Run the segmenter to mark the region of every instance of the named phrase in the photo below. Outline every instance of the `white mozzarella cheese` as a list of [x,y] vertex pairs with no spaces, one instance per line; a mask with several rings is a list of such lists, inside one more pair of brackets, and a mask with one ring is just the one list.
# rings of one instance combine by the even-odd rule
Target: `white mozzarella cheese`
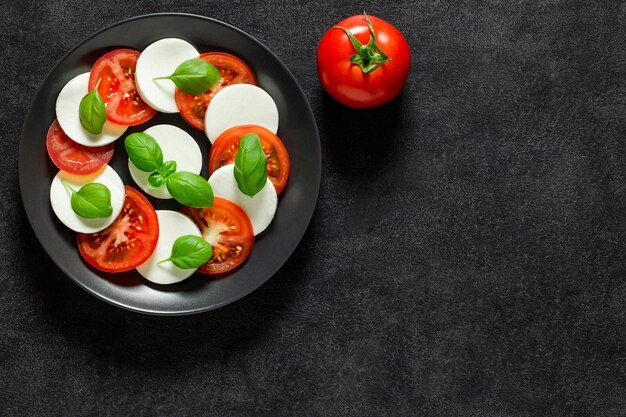
[[178,113],[178,109],[175,100],[175,85],[170,79],[154,80],[154,78],[172,75],[175,70],[182,62],[199,56],[199,52],[190,44],[182,39],[174,38],[165,38],[151,44],[142,51],[137,61],[135,77],[137,90],[141,98],[149,105],[160,112],[169,113]]
[[[153,137],[159,145],[163,153],[164,161],[176,160],[177,167],[176,171],[186,171],[199,174],[202,168],[202,153],[196,141],[187,132],[173,125],[162,124],[153,126],[143,132]],[[128,165],[131,176],[140,188],[148,194],[161,199],[171,199],[172,197],[165,185],[155,189],[148,187],[148,180],[150,173],[139,170],[129,159]]]
[[272,97],[264,90],[256,86],[248,84],[235,84],[226,87],[215,94],[208,106],[205,116],[205,132],[210,141],[214,143],[221,133],[231,127],[248,124],[254,124],[262,126],[277,134],[279,120],[278,109]]
[[256,236],[265,230],[271,222],[275,214],[277,207],[277,196],[275,188],[268,178],[266,184],[259,193],[252,197],[246,195],[240,191],[234,176],[234,164],[228,164],[217,169],[210,177],[208,181],[212,188],[215,196],[224,198],[233,202],[243,209],[248,216],[253,227],[254,235]]
[[[104,165],[100,170],[88,175],[76,175],[63,171],[59,171],[53,180],[50,189],[50,200],[53,211],[60,221],[69,228],[77,232],[84,233],[94,233],[104,229],[110,225],[117,217],[121,211],[125,198],[125,191],[123,182],[115,170],[108,165]],[[111,196],[111,203],[113,210],[111,216],[104,218],[87,219],[80,216],[74,212],[71,206],[71,191],[67,189],[66,185],[77,191],[86,184],[96,182],[104,185],[109,189]]]
[[197,269],[180,269],[171,262],[157,263],[170,257],[174,242],[180,237],[186,235],[193,235],[201,237],[201,233],[199,229],[190,218],[183,214],[175,211],[165,210],[156,210],[159,224],[159,237],[155,250],[149,259],[144,263],[136,268],[139,273],[149,281],[159,284],[171,284],[182,281],[192,275]]
[[84,129],[80,121],[79,110],[80,103],[88,92],[89,74],[88,72],[79,75],[70,80],[63,88],[59,94],[56,103],[56,113],[58,121],[63,131],[72,139],[76,142],[85,146],[93,147],[106,145],[114,141],[122,135],[126,130],[127,126],[115,124],[107,120],[103,127],[102,133],[98,135],[91,134]]

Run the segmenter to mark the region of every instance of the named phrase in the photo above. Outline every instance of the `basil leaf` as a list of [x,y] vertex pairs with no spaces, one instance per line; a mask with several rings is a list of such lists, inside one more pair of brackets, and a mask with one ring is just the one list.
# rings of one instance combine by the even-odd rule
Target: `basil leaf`
[[149,175],[147,183],[148,188],[153,189],[159,188],[164,185],[165,181],[165,179],[163,175],[157,170],[158,171],[154,171]]
[[88,183],[82,187],[77,192],[68,185],[64,183],[67,189],[72,193],[71,198],[71,206],[74,212],[80,216],[89,219],[110,217],[112,213],[111,196],[109,189],[104,185],[100,183]]
[[158,262],[158,264],[170,261],[177,267],[183,269],[194,269],[201,266],[210,260],[213,254],[213,250],[211,245],[201,237],[193,235],[184,235],[175,240],[173,245],[170,257]]
[[165,179],[176,171],[176,161],[172,160],[163,163],[159,169],[154,171],[149,175],[147,183],[148,188],[155,189],[160,187],[165,184]]
[[185,171],[179,171],[167,177],[165,182],[169,193],[180,203],[187,206],[198,208],[212,207],[214,197],[212,188],[206,179],[196,174]]
[[267,184],[267,158],[263,151],[258,134],[251,133],[243,136],[240,141],[238,150],[235,157],[234,175],[239,189],[242,193],[251,197],[257,194]]
[[160,169],[163,164],[163,156],[162,151],[155,139],[151,136],[142,132],[137,132],[126,137],[124,142],[127,153],[132,163],[139,169],[145,172],[151,172]]
[[167,161],[163,163],[163,165],[159,168],[159,172],[161,173],[164,178],[166,178],[171,175],[176,171],[177,166],[176,161],[172,160],[171,161]]
[[82,99],[79,105],[79,117],[81,124],[86,131],[92,134],[98,135],[102,133],[103,127],[106,121],[106,108],[102,98],[98,92],[99,81],[95,88]]
[[182,91],[187,94],[194,95],[198,95],[204,93],[216,84],[222,76],[215,66],[199,58],[193,58],[182,63],[178,66],[172,75],[168,76],[155,78],[155,80],[164,79],[169,79]]

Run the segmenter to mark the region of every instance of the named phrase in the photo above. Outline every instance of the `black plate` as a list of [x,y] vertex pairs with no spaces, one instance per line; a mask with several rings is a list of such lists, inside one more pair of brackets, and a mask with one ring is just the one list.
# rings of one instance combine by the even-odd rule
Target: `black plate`
[[[53,261],[82,288],[102,299],[120,307],[143,313],[170,315],[197,313],[223,306],[246,295],[268,280],[285,262],[299,243],[310,221],[318,196],[321,168],[320,141],[314,117],[302,90],[289,70],[263,45],[247,34],[225,23],[204,17],[184,14],[153,14],[122,21],[97,33],[74,48],[50,72],[37,94],[23,128],[19,154],[19,180],[25,210],[36,235]],[[250,65],[258,80],[258,85],[266,90],[276,101],[280,116],[279,133],[289,152],[291,163],[290,179],[280,197],[276,216],[266,231],[257,237],[250,257],[244,265],[224,278],[215,280],[197,274],[183,282],[169,286],[152,285],[134,271],[121,274],[107,274],[93,269],[84,262],[77,251],[74,233],[63,226],[52,212],[49,201],[49,187],[57,169],[48,158],[45,146],[46,132],[55,117],[55,101],[63,85],[77,74],[88,71],[98,57],[110,50],[125,47],[141,50],[153,42],[164,37],[177,37],[187,40],[200,51],[226,51],[238,56]],[[197,140],[203,152],[204,164],[202,175],[206,176],[209,142],[204,133],[189,127],[179,114],[159,114],[147,123],[130,129],[126,133],[143,130],[155,124],[167,123],[182,127]],[[126,184],[134,185],[128,171],[127,160],[122,141],[117,142],[112,164]],[[177,209],[176,202],[150,199],[157,209]]]

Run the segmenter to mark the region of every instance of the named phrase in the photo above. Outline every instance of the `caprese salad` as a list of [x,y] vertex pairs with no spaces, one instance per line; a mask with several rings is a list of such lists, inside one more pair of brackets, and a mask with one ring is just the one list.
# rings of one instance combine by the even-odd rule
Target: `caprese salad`
[[[278,109],[270,94],[257,86],[254,72],[241,59],[223,52],[200,52],[184,39],[166,38],[152,43],[143,50],[116,49],[100,57],[88,72],[75,76],[61,90],[56,101],[56,118],[48,130],[46,141],[48,155],[59,170],[50,186],[50,207],[61,222],[76,233],[77,248],[82,257],[97,270],[114,273],[136,269],[145,279],[160,284],[173,284],[198,273],[210,275],[224,274],[240,266],[252,251],[255,237],[267,229],[275,215],[279,196],[286,185],[290,169],[288,152],[277,134],[279,123]],[[161,124],[126,135],[126,129],[149,121],[157,112],[180,113],[190,127],[206,132],[209,147],[208,178],[200,176],[203,164],[201,146],[189,133],[175,125]],[[129,172],[134,184],[125,184],[109,163],[114,156],[115,140],[123,140],[127,158]],[[175,199],[180,205],[180,211],[156,210],[143,193],[158,199]]]

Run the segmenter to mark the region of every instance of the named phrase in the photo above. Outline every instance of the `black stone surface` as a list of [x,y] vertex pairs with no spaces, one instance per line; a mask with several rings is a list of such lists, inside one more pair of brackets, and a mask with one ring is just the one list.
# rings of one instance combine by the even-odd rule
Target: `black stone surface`
[[[82,2],[65,0],[45,2],[2,2],[0,21],[0,131],[2,135],[0,185],[0,415],[267,416],[571,416],[626,416],[625,242],[626,182],[624,137],[626,130],[626,3],[619,1],[523,0],[371,2],[131,1]],[[324,164],[320,200],[310,228],[298,249],[277,275],[255,293],[223,309],[196,316],[165,318],[134,314],[103,303],[78,288],[55,267],[36,240],[23,212],[17,178],[17,152],[21,127],[30,102],[48,70],[71,47],[96,30],[129,16],[162,11],[188,12],[214,17],[239,27],[266,44],[292,70],[310,100],[320,128]],[[328,27],[364,9],[395,24],[407,37],[415,59],[409,80],[398,99],[376,110],[352,111],[332,101],[317,84],[314,57],[316,43]]]

